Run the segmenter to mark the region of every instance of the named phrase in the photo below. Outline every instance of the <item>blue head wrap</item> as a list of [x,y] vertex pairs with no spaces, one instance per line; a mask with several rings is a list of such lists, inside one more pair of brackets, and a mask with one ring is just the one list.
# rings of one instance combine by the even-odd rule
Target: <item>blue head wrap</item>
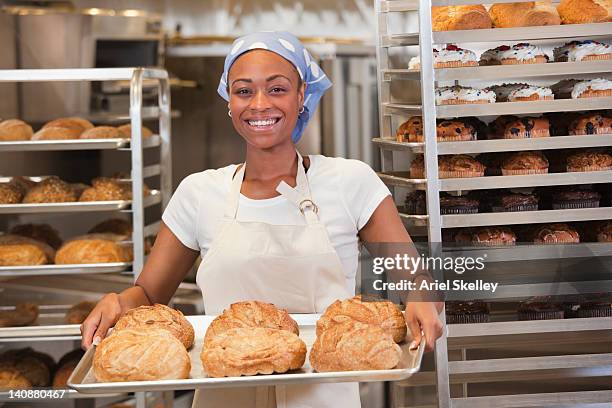
[[230,53],[226,56],[223,73],[218,88],[218,94],[229,102],[228,87],[228,73],[235,60],[244,53],[256,49],[261,49],[273,52],[283,57],[294,65],[306,87],[304,98],[304,111],[299,114],[296,125],[292,133],[292,142],[297,143],[325,91],[331,87],[332,83],[316,63],[310,54],[295,36],[285,31],[278,31],[274,32],[260,32],[247,35],[237,38],[232,45]]

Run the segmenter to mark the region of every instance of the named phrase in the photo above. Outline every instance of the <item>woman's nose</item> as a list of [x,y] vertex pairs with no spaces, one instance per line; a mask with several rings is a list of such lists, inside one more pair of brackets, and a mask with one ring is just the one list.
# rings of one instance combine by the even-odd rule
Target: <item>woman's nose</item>
[[270,108],[271,104],[266,93],[266,92],[260,90],[255,93],[255,94],[252,100],[251,101],[250,107],[251,109],[260,110]]

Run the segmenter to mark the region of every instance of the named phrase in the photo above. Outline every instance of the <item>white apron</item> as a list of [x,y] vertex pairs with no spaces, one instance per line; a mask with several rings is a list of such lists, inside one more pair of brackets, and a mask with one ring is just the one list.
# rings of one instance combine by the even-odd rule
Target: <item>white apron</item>
[[[205,313],[211,315],[219,314],[232,303],[247,300],[259,300],[269,302],[292,313],[322,313],[328,305],[337,299],[348,298],[341,262],[331,243],[325,227],[318,219],[318,209],[312,199],[301,155],[297,153],[298,161],[295,190],[283,181],[277,186],[277,191],[296,206],[305,217],[306,225],[274,225],[256,222],[241,222],[236,220],[241,187],[246,165],[242,166],[235,175],[228,196],[223,224],[203,259],[197,272],[196,281],[203,293]],[[193,408],[270,408],[316,408],[359,408],[360,404],[358,383],[249,387],[196,390]]]

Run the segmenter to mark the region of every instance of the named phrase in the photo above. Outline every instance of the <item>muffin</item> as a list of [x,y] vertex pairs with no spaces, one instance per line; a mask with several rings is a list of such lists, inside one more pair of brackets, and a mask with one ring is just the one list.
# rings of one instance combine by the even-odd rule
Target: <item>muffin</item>
[[446,302],[445,306],[446,314],[446,323],[451,324],[486,323],[490,321],[490,312],[487,303],[479,301],[468,301],[460,302],[456,301],[454,302]]
[[604,78],[596,78],[592,79],[580,81],[574,84],[571,93],[571,98],[574,99],[580,98],[601,97],[607,97],[612,96],[612,81]]
[[534,233],[534,244],[565,244],[580,243],[580,238],[578,232],[573,228],[566,224],[562,223],[555,223],[542,226],[537,228]]
[[576,311],[576,317],[581,318],[604,317],[612,317],[612,299],[609,294],[602,294],[598,295],[591,295],[585,296],[586,300],[582,301]]
[[603,43],[591,40],[585,40],[583,41],[572,41],[560,47],[554,48],[553,53],[555,62],[571,62],[580,61],[603,60],[608,60],[612,59],[612,47],[608,44]]
[[498,139],[503,138],[506,128],[507,124],[518,120],[519,118],[513,115],[503,115],[499,116],[489,124],[489,139]]
[[572,122],[569,127],[569,135],[583,135],[606,134],[612,134],[612,118],[603,115],[598,113],[588,113],[580,117]]
[[31,126],[24,122],[20,120],[16,119],[7,119],[9,120],[0,121],[0,141],[26,141],[31,139],[33,135],[33,131]]
[[549,120],[550,126],[550,130],[551,136],[565,136],[570,134],[569,131],[572,122],[584,115],[578,112],[553,112],[551,113],[546,113],[545,116]]
[[538,211],[538,204],[539,200],[537,196],[533,194],[508,192],[497,196],[491,203],[491,212],[506,212],[529,211]]
[[442,215],[455,214],[474,214],[478,212],[479,204],[478,200],[470,196],[453,196],[449,194],[442,193],[440,197],[440,212]]
[[475,134],[473,139],[484,140],[489,138],[488,132],[489,133],[488,125],[477,117],[464,117],[462,119],[463,123],[470,125],[471,127],[475,129]]
[[405,201],[405,210],[407,214],[414,215],[427,215],[426,197],[425,192],[420,190],[416,190],[406,195]]
[[476,104],[495,103],[496,99],[496,95],[493,91],[486,89],[469,88],[457,85],[455,86],[435,88],[435,97],[436,105],[446,105],[469,104]]
[[485,176],[502,176],[501,167],[503,160],[510,154],[506,152],[493,152],[491,153],[487,153],[481,154],[477,156],[478,161],[485,165]]
[[441,142],[450,141],[468,141],[476,139],[476,130],[470,125],[461,121],[455,120],[451,121],[447,120],[439,123],[436,128],[437,134],[437,141]]
[[501,65],[534,64],[541,63],[547,63],[549,59],[545,52],[537,46],[526,43],[519,43],[506,50],[501,50],[497,55]]
[[396,140],[399,142],[423,142],[423,125],[421,116],[412,116],[406,121],[402,123],[399,127],[396,132]]
[[601,194],[596,191],[581,189],[573,189],[569,190],[560,191],[553,195],[552,200],[552,205],[553,209],[568,209],[591,208],[595,208],[599,207],[601,196]]
[[609,220],[604,222],[598,227],[597,232],[597,241],[600,242],[612,242],[612,221]]
[[576,153],[567,157],[567,161],[566,170],[569,172],[582,172],[597,171],[612,170],[612,156],[606,153],[602,153],[595,151],[584,151],[586,152]]
[[25,196],[23,202],[26,203],[48,203],[71,202],[76,201],[76,196],[73,190],[69,184],[54,176],[45,179],[29,190]]
[[547,159],[542,153],[534,151],[522,151],[510,155],[504,160],[501,167],[502,175],[516,175],[539,174],[544,174],[548,173],[549,163]]
[[411,163],[409,172],[410,174],[410,178],[415,179],[421,179],[425,178],[424,158],[425,157],[421,154],[415,156]]
[[481,246],[495,246],[516,245],[516,236],[510,228],[504,227],[486,227],[484,228],[480,228],[472,232],[472,243]]
[[508,123],[506,125],[503,136],[504,139],[514,139],[531,138],[548,137],[550,136],[549,127],[550,127],[548,119],[542,118],[524,117]]
[[539,320],[562,319],[564,318],[564,312],[560,303],[551,301],[545,298],[539,298],[533,300],[521,303],[518,310],[518,319],[522,321],[529,320]]
[[9,183],[0,183],[0,204],[17,204],[21,202],[23,198],[23,195],[19,188]]
[[468,155],[453,155],[449,156],[438,156],[439,178],[443,179],[446,178],[459,178],[480,177],[484,177],[485,166],[474,158]]
[[62,245],[62,241],[58,233],[54,228],[47,224],[21,224],[13,227],[10,231],[11,234],[27,237],[43,242],[57,250]]

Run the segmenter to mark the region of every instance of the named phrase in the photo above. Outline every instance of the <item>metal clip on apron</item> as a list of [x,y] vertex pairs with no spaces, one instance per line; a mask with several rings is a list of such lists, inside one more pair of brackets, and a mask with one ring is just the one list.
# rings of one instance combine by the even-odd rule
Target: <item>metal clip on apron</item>
[[[247,300],[258,300],[270,302],[293,313],[322,313],[328,305],[337,299],[349,297],[340,260],[332,245],[324,225],[318,219],[318,208],[312,199],[301,156],[298,152],[298,165],[295,189],[283,181],[277,186],[277,191],[300,210],[305,220],[305,225],[274,225],[257,222],[241,222],[236,219],[242,183],[246,165],[241,166],[234,177],[227,200],[225,216],[221,228],[204,257],[198,270],[196,280],[203,293],[205,312],[212,315],[219,314],[232,303]],[[360,407],[358,383],[340,383],[336,384],[297,385],[269,387],[247,387],[227,389],[196,390],[193,407],[218,408],[249,407],[266,408],[345,407],[349,408]]]

